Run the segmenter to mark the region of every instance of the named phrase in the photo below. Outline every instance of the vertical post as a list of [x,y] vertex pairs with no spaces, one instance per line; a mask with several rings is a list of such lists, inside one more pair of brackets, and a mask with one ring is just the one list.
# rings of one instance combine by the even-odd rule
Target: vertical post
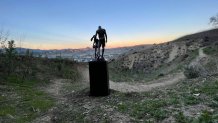
[[109,79],[107,61],[93,61],[89,62],[89,68],[90,84],[90,96],[106,96],[110,94],[109,87]]

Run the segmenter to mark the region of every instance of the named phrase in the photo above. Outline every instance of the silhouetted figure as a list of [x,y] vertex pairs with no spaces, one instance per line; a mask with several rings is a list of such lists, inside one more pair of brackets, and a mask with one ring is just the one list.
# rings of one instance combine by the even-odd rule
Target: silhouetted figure
[[92,39],[91,37],[91,42],[94,38],[93,47],[94,49],[95,47],[95,58],[97,58],[97,56],[96,52],[99,45],[99,41],[96,36],[97,35],[93,35]]
[[[100,27],[99,25],[97,32],[96,30],[96,34],[91,38],[91,42],[94,38],[93,48],[95,48],[95,56],[96,60],[90,61],[89,64],[89,69],[90,87],[90,96],[106,96],[110,94],[109,85],[109,75],[108,70],[107,61],[105,61],[103,57],[104,53],[104,50],[105,44],[107,41],[107,37],[106,30]],[[102,55],[100,55],[100,49],[102,46]],[[98,35],[98,39],[97,37]]]
[[98,47],[101,48],[102,46],[102,57],[103,59],[104,51],[105,43],[107,43],[107,37],[106,30],[102,28],[100,27],[102,26],[99,26],[97,32],[96,30],[96,35],[95,33],[96,37],[98,35],[99,41],[98,45],[99,43]]

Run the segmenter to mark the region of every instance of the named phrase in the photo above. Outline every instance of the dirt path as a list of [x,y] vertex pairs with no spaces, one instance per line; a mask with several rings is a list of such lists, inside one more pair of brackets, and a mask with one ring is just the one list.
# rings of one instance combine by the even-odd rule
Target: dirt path
[[[65,79],[53,79],[48,86],[43,88],[44,91],[53,96],[56,100],[56,104],[60,106],[61,104],[61,109],[59,106],[59,108],[55,106],[50,109],[45,114],[41,114],[41,116],[35,119],[32,123],[50,123],[54,122],[56,118],[60,118],[58,112],[70,112],[76,110],[84,110],[83,113],[88,113],[86,118],[92,119],[93,114],[88,114],[91,113],[91,111],[100,106],[103,111],[108,115],[111,121],[119,123],[122,122],[129,122],[131,121],[131,117],[123,114],[114,110],[114,108],[108,105],[101,105],[101,99],[88,97],[84,94],[82,93],[78,95],[73,92],[71,92],[68,97],[61,91],[63,91],[63,87],[67,84],[71,84],[69,80]],[[124,82],[120,83],[110,81],[110,88],[117,91],[124,92],[139,92],[148,91],[154,88],[166,86],[177,82],[185,76],[181,73],[180,73],[173,75],[164,77],[164,78],[152,81],[147,84],[134,84],[136,85],[129,84]],[[88,83],[89,78],[88,71],[88,67],[87,65],[83,65],[79,67],[83,78],[83,83],[84,81],[87,85]],[[72,109],[70,109],[74,106],[77,106]],[[77,108],[81,108],[82,109],[77,109]],[[94,115],[97,116],[99,115]]]
[[[102,112],[100,112],[96,115],[90,113],[99,107],[105,112],[104,116],[108,115],[108,116],[112,122],[118,123],[125,122],[130,122],[130,116],[122,114],[123,113],[118,112],[112,107],[110,105],[106,105],[102,104],[101,99],[102,98],[94,98],[90,97],[83,93],[81,93],[71,92],[67,94],[63,92],[63,87],[67,84],[69,84],[69,86],[74,86],[69,80],[65,79],[53,79],[48,86],[42,88],[42,90],[46,92],[54,98],[56,99],[56,105],[43,114],[31,122],[34,123],[50,123],[57,122],[58,118],[63,116],[66,114],[62,114],[59,112],[69,113],[69,115],[72,115],[68,112],[75,113],[75,110],[82,111],[84,115],[85,114],[86,114],[86,118],[96,121],[95,120],[101,119],[97,116],[102,114]],[[85,72],[81,75],[84,77],[83,80],[87,79],[87,71],[82,71]],[[82,70],[87,69],[87,66],[81,66]],[[67,118],[63,120],[69,121],[70,117],[65,117]]]
[[[151,81],[153,82],[147,82],[151,84],[129,84],[126,82],[116,82],[110,81],[110,88],[114,90],[116,90],[122,92],[142,92],[149,91],[153,89],[158,87],[162,87],[174,84],[185,78],[184,74],[181,72],[182,73],[173,74],[175,75],[165,77],[163,80],[163,78],[156,80]],[[162,80],[164,81],[161,81]]]
[[[185,77],[182,71],[181,73],[174,74],[172,75],[166,76],[162,78],[148,82],[145,84],[129,84],[129,82],[114,82],[110,80],[109,82],[110,88],[111,89],[122,92],[126,93],[127,92],[142,92],[149,91],[153,89],[158,87],[162,87],[174,84],[185,78]],[[88,70],[88,66],[79,66],[81,67],[80,71],[84,79],[88,84],[89,79]]]
[[198,53],[199,51],[199,55],[188,65],[191,66],[195,66],[199,64],[201,59],[208,57],[207,56],[203,51],[204,47],[201,48],[200,47]]
[[[64,85],[69,83],[69,80],[65,79],[52,79],[54,80],[49,80],[51,81],[49,85],[45,87],[42,88],[42,90],[50,95],[54,98],[56,99],[56,105],[58,104],[62,104],[66,102],[67,100],[67,99],[61,91]],[[49,111],[37,118],[33,121],[31,122],[34,123],[52,123],[53,115],[53,110],[54,110],[58,107],[52,107]]]
[[83,65],[79,65],[78,64],[77,69],[81,76],[82,82],[88,82],[89,80],[89,75],[88,64],[81,64]]
[[61,90],[63,86],[67,81],[66,79],[53,79],[55,80],[51,80],[51,84],[47,87],[46,87],[45,91],[51,95],[58,98],[59,99],[60,97],[61,99],[63,95],[61,94]]
[[207,56],[203,51],[204,48],[200,48],[199,51],[199,57],[202,58]]
[[170,62],[174,59],[175,59],[178,54],[179,47],[176,45],[174,45],[172,49],[172,50],[169,55],[168,62]]
[[[114,90],[116,90],[122,92],[142,92],[149,91],[153,89],[158,87],[162,87],[174,84],[185,78],[185,77],[182,71],[181,73],[177,73],[169,76],[166,76],[157,80],[152,80],[154,81],[147,82],[147,84],[137,84],[131,85],[133,84],[128,84],[128,82],[116,82],[110,81],[110,88]],[[200,48],[199,51],[199,55],[189,64],[191,65],[195,65],[199,64],[200,60],[207,57],[207,56],[203,51],[204,48]],[[174,48],[170,56],[172,57],[169,59],[173,59],[176,55],[175,55],[178,50],[177,51],[177,47],[174,47]]]

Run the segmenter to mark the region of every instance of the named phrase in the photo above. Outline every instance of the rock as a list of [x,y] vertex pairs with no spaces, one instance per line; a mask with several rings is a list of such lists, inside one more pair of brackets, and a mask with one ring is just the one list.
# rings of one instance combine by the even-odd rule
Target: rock
[[214,112],[214,109],[210,109],[209,112],[212,113]]
[[192,95],[196,96],[199,96],[201,94],[199,93],[195,94]]

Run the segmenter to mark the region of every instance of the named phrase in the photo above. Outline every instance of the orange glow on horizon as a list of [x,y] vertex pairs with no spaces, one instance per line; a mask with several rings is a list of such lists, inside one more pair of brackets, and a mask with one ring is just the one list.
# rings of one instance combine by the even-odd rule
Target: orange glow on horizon
[[[110,48],[125,47],[138,45],[155,44],[153,43],[157,44],[166,42],[171,41],[177,37],[179,36],[165,36],[167,37],[154,38],[140,39],[136,39],[133,41],[128,40],[126,41],[108,41],[106,44],[106,48]],[[65,43],[59,44],[51,44],[47,43],[41,44],[37,44],[31,43],[25,44],[22,46],[26,48],[37,49],[47,50],[52,49],[77,49],[89,47],[92,48],[92,43],[94,42],[86,42],[82,44],[74,43],[73,42],[70,44],[63,44]]]
[[[50,44],[45,45],[45,44],[41,46],[37,47],[34,45],[24,46],[25,48],[38,49],[46,50],[55,49],[77,49],[86,48],[88,47],[92,48],[92,43],[88,44],[90,45],[82,45],[82,46],[80,45],[76,46],[72,44],[70,45],[60,45],[62,46],[56,45],[48,45]],[[126,47],[138,45],[148,44],[152,44],[157,43],[155,44],[164,43],[162,42],[149,42],[149,43],[145,41],[131,41],[123,43],[125,41],[121,41],[119,42],[110,42],[106,43],[106,48],[111,48]]]

